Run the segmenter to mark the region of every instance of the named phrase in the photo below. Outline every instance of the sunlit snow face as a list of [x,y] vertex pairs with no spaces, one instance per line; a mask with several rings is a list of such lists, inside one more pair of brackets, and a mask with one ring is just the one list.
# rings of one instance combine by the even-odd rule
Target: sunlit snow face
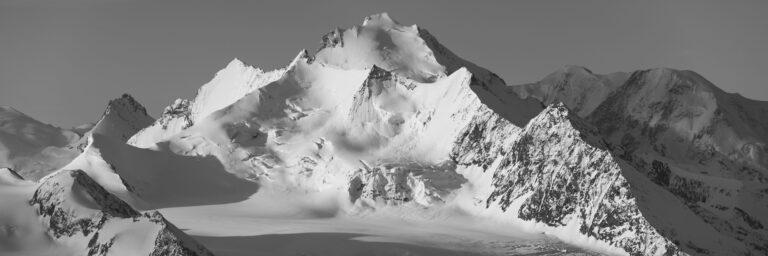
[[435,54],[421,37],[417,26],[403,26],[394,21],[385,13],[367,17],[362,26],[357,26],[345,30],[335,31],[333,43],[328,44],[315,55],[318,60],[329,64],[345,68],[366,68],[375,65],[420,82],[428,82],[435,81],[437,77],[444,76],[446,72],[446,68],[435,59]]

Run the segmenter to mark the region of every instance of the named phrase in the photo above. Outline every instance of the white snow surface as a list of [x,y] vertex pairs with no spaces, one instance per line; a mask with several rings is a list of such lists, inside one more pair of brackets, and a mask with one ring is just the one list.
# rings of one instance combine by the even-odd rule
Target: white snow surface
[[35,179],[39,178],[64,165],[79,154],[71,145],[76,143],[83,135],[70,130],[63,129],[46,124],[36,120],[10,107],[0,106],[0,167],[7,167],[16,170],[20,175]]
[[[39,221],[38,216],[32,206],[30,206],[29,201],[36,188],[35,182],[20,182],[14,175],[10,174],[8,169],[0,169],[0,209],[0,255],[18,256],[25,255],[41,255],[39,256],[67,255],[72,250],[65,245],[57,244],[51,241],[43,224]],[[11,182],[8,181],[10,177]]]
[[163,140],[187,128],[215,111],[228,106],[252,91],[278,79],[283,75],[286,69],[279,69],[271,71],[266,71],[247,65],[238,59],[234,59],[223,69],[219,71],[211,81],[201,87],[193,100],[178,99],[172,105],[167,107],[157,122],[132,136],[127,143],[141,147],[148,147],[158,141]]
[[94,133],[99,134],[124,142],[140,130],[152,124],[155,120],[147,114],[146,109],[131,96],[125,93],[121,98],[115,99],[110,101],[102,117],[94,126],[89,133]]

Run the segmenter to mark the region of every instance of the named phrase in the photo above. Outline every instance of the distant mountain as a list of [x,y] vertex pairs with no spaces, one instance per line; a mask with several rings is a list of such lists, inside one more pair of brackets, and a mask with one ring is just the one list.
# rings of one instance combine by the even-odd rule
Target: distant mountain
[[589,118],[604,134],[605,138],[613,146],[615,154],[625,159],[658,185],[673,193],[691,210],[723,236],[733,238],[744,243],[745,251],[757,254],[768,253],[768,231],[762,225],[768,222],[768,205],[762,204],[768,196],[768,169],[766,163],[766,149],[768,125],[768,102],[756,101],[725,92],[694,72],[668,69],[653,69],[634,72],[624,86],[602,104]]
[[0,107],[0,166],[10,167],[18,171],[20,175],[35,181],[63,166],[76,157],[85,145],[90,134],[96,133],[116,139],[124,141],[134,134],[154,121],[146,112],[145,108],[129,95],[125,94],[120,98],[110,101],[101,119],[95,124],[86,124],[70,129],[64,129],[40,122],[10,107]]
[[0,167],[8,167],[14,169],[22,176],[35,180],[64,165],[79,153],[70,147],[77,142],[83,134],[76,130],[66,130],[40,122],[10,107],[0,107]]
[[538,82],[513,87],[513,90],[522,97],[529,97],[537,99],[546,105],[562,102],[583,118],[593,112],[600,104],[626,81],[629,75],[628,73],[620,72],[613,73],[606,75],[595,74],[591,70],[578,66],[566,66],[548,75],[542,80]]

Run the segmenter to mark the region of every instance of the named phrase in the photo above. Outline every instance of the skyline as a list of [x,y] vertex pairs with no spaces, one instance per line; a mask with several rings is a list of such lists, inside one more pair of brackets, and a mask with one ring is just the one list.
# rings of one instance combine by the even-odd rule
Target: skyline
[[133,95],[155,117],[176,98],[192,98],[198,89],[235,57],[253,66],[267,70],[283,67],[303,48],[313,52],[319,47],[322,35],[337,27],[349,27],[360,24],[365,16],[386,11],[403,25],[417,24],[430,31],[444,45],[458,55],[498,74],[510,85],[534,82],[565,65],[585,66],[599,74],[659,67],[694,70],[727,92],[734,92],[756,100],[768,100],[768,91],[762,81],[762,72],[768,69],[768,33],[764,28],[767,19],[760,13],[768,4],[764,2],[741,2],[737,3],[701,2],[690,6],[687,1],[640,3],[616,3],[604,1],[564,2],[473,2],[470,11],[465,1],[432,1],[384,3],[331,1],[334,4],[293,2],[258,3],[235,1],[222,2],[186,1],[182,4],[176,1],[151,2],[118,0],[104,3],[77,1],[68,3],[9,1],[0,3],[0,82],[0,105],[10,106],[40,121],[62,127],[70,127],[97,121],[108,101],[125,93]]

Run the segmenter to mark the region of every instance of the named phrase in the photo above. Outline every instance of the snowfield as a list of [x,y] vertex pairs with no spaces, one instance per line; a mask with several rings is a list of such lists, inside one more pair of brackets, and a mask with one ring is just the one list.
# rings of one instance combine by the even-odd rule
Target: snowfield
[[322,37],[322,46],[315,54],[302,49],[285,68],[265,72],[235,59],[198,90],[194,99],[177,99],[155,120],[128,94],[110,102],[102,118],[93,125],[67,130],[46,125],[7,107],[0,109],[0,163],[13,169],[0,169],[0,255],[607,255],[768,255],[768,162],[766,156],[768,104],[728,94],[691,71],[660,69],[602,75],[570,65],[534,83],[510,87],[494,73],[456,56],[424,28],[401,25],[384,13],[366,17],[362,25],[334,30]]

